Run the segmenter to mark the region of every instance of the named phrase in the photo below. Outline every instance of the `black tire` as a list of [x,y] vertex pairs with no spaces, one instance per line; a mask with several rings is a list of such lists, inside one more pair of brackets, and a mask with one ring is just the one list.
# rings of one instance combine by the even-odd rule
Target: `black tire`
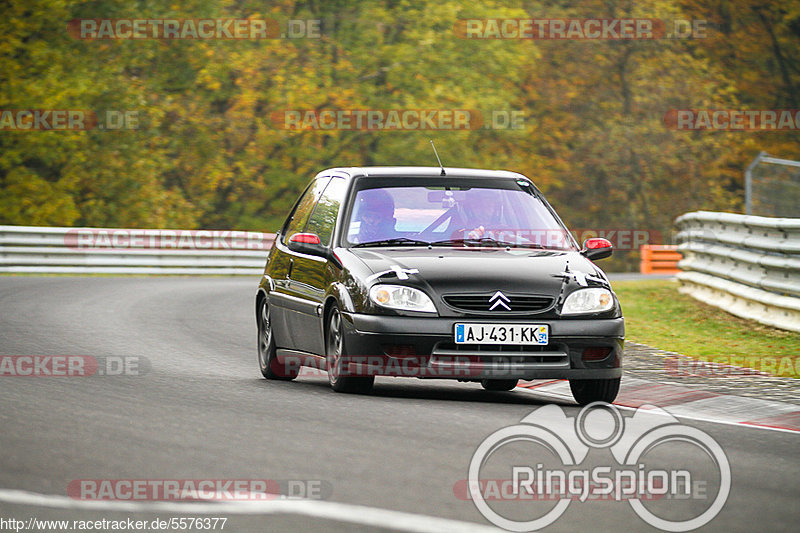
[[575,379],[569,380],[572,394],[576,402],[580,405],[584,406],[597,401],[609,403],[612,403],[617,396],[619,390],[621,378],[615,378],[613,379]]
[[337,392],[356,393],[366,393],[371,390],[374,382],[374,376],[365,377],[355,376],[343,376],[341,369],[343,361],[347,354],[342,319],[338,307],[334,305],[330,311],[326,331],[326,357],[329,382],[333,390]]
[[269,307],[266,302],[266,300],[262,300],[258,308],[258,357],[261,373],[266,379],[285,380],[291,380],[298,376],[299,369],[288,369],[283,367],[278,361],[276,357],[276,347],[271,324]]
[[483,379],[480,383],[483,388],[488,391],[509,391],[515,388],[518,383],[518,379]]

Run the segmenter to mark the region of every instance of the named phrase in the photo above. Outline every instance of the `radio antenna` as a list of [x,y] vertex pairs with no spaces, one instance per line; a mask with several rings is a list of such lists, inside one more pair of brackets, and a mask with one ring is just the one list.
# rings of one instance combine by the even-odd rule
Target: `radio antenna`
[[431,139],[430,142],[437,160],[441,168],[441,176],[446,176],[446,173],[444,168],[440,159],[434,143]]

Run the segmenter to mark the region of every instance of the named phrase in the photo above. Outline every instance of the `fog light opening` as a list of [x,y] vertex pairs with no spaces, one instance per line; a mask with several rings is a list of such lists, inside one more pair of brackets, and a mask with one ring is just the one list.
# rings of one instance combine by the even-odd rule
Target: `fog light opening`
[[604,359],[608,356],[612,349],[611,347],[588,347],[583,350],[582,355],[582,359],[585,361],[599,361]]

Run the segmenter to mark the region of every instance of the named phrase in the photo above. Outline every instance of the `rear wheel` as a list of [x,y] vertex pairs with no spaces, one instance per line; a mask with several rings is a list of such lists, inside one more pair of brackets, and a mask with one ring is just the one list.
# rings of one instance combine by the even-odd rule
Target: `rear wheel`
[[346,355],[346,350],[343,321],[338,307],[334,306],[330,311],[326,336],[326,354],[329,382],[333,390],[337,392],[364,393],[371,391],[374,381],[374,376],[364,377],[348,376],[344,375],[343,366]]
[[576,402],[580,405],[587,405],[593,402],[601,402],[612,403],[617,396],[619,389],[621,378],[615,378],[613,379],[575,379],[569,380],[571,391]]
[[269,306],[265,300],[261,300],[258,310],[258,357],[260,369],[263,376],[268,379],[291,380],[298,376],[299,368],[295,369],[284,368],[278,361],[276,355],[276,349],[271,320]]
[[518,379],[481,379],[481,384],[484,389],[488,391],[509,391],[515,388],[518,383]]

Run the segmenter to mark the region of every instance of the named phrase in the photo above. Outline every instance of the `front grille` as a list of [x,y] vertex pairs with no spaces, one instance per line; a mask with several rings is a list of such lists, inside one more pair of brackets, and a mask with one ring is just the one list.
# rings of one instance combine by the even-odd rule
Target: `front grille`
[[490,312],[494,313],[521,312],[537,312],[545,310],[551,307],[554,300],[552,297],[533,295],[515,295],[511,294],[507,295],[509,301],[502,302],[511,309],[507,309],[502,305],[498,305],[491,309],[496,301],[490,301],[494,293],[489,294],[465,295],[464,294],[443,296],[445,303],[454,308],[465,311],[469,311]]
[[533,364],[556,365],[569,367],[569,357],[567,347],[559,343],[553,343],[546,345],[493,345],[471,344],[458,344],[451,342],[441,342],[436,344],[432,352],[432,361],[437,361],[440,357],[449,358],[462,356],[469,357],[475,357],[484,364],[491,365],[516,364]]
[[520,345],[488,344],[459,344],[452,342],[438,342],[434,348],[434,351],[453,351],[477,353],[506,352],[535,353],[542,352],[565,351],[566,347],[560,344],[536,345]]

